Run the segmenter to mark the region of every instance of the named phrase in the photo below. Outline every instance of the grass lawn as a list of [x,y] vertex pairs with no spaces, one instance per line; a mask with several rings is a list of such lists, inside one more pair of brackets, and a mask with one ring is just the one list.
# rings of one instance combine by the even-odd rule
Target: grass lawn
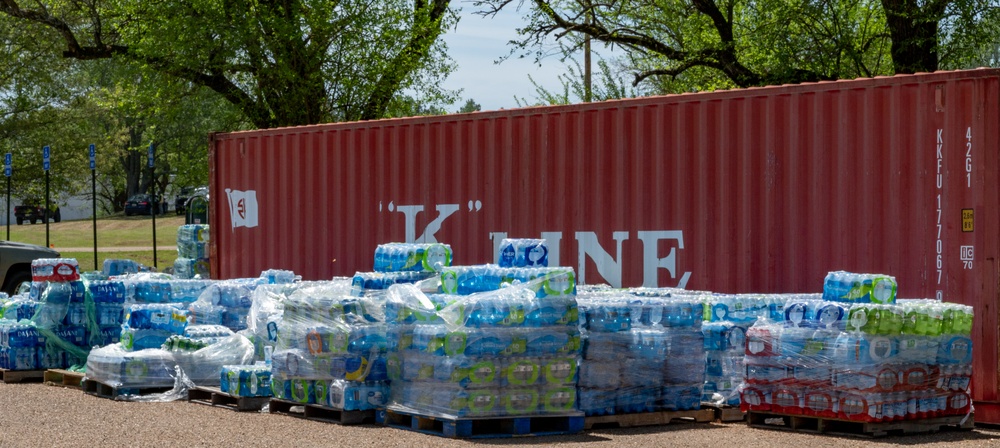
[[[105,259],[131,259],[147,266],[156,266],[159,271],[172,266],[177,256],[175,245],[178,227],[184,224],[184,217],[171,214],[156,217],[156,261],[154,265],[153,254],[152,218],[148,216],[121,217],[121,216],[98,219],[96,223],[97,233],[98,261],[94,265],[94,224],[92,220],[66,221],[59,223],[49,223],[49,244],[64,257],[77,259],[82,271],[100,270]],[[44,223],[16,225],[12,223],[9,228],[11,241],[46,246],[46,233]],[[7,239],[7,226],[0,226],[0,238]]]

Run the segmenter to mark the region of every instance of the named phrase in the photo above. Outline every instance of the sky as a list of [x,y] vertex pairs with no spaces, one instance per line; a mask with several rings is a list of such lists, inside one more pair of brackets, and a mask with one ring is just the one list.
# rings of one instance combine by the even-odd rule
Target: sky
[[497,65],[493,62],[507,55],[513,47],[507,42],[518,37],[515,30],[525,24],[520,12],[514,11],[515,1],[494,18],[485,18],[471,13],[477,8],[467,1],[459,1],[452,4],[461,8],[460,19],[456,29],[446,34],[444,39],[448,46],[450,55],[458,65],[457,70],[451,74],[443,84],[443,88],[453,90],[462,89],[461,100],[454,106],[447,108],[451,113],[460,108],[470,98],[481,105],[483,111],[518,107],[515,96],[534,102],[537,93],[528,75],[547,90],[561,91],[561,83],[556,78],[566,70],[565,65],[553,56],[542,59],[540,67],[533,56],[522,58],[512,57]]

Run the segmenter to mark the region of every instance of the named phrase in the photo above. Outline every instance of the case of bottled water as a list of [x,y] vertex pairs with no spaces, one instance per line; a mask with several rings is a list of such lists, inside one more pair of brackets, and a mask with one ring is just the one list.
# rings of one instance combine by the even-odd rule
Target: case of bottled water
[[638,294],[623,290],[588,289],[578,294],[582,348],[577,395],[580,408],[587,416],[698,409],[705,379],[705,338],[702,334],[702,300],[695,296],[671,297],[671,293],[643,290]]
[[[895,283],[878,287],[864,283],[869,276],[876,283],[890,277],[837,273],[827,275],[824,297],[832,297],[837,300],[789,300],[785,306],[783,319],[776,321],[760,321],[747,331],[744,384],[742,406],[744,410],[766,410],[785,414],[815,416],[865,422],[883,422],[924,419],[946,415],[964,415],[971,412],[969,382],[972,372],[972,308],[964,305],[927,300],[894,299]],[[853,292],[844,292],[847,279],[857,279]],[[862,289],[866,289],[871,297],[863,298]],[[893,289],[893,295],[882,294]]]
[[48,281],[51,282],[65,282],[76,281],[80,279],[80,273],[78,263],[76,259],[68,258],[53,258],[51,259],[37,259],[32,261],[31,268],[33,281],[38,282]]
[[880,274],[862,274],[838,271],[828,273],[824,281],[823,300],[853,303],[868,303],[891,304],[895,302],[896,298],[897,284],[894,277]]
[[409,284],[416,283],[429,278],[435,274],[421,271],[403,271],[401,272],[359,272],[354,275],[351,280],[353,296],[361,297],[370,294],[381,294],[392,285],[397,284]]
[[432,243],[423,244],[413,243],[389,243],[377,246],[374,259],[374,271],[379,272],[438,272],[443,268],[451,265],[452,259],[452,249],[448,244]]
[[[394,285],[386,293],[387,348],[387,370],[390,380],[390,407],[424,415],[449,418],[571,414],[578,411],[577,387],[581,352],[580,311],[576,303],[574,275],[571,268],[504,268],[494,265],[445,267],[441,272],[443,294],[429,294],[412,285]],[[448,281],[460,278],[463,286]]]
[[112,277],[138,273],[140,270],[140,265],[133,260],[127,259],[105,259],[102,265],[102,274],[108,277]]
[[548,248],[544,239],[503,239],[500,244],[497,264],[501,267],[548,267]]
[[468,295],[483,292],[494,291],[512,284],[528,284],[530,289],[535,292],[536,298],[562,296],[571,297],[576,295],[576,287],[575,274],[571,268],[559,267],[536,267],[512,268],[489,264],[472,266],[452,266],[443,268],[440,275],[441,287],[441,292],[448,294]]
[[273,396],[271,386],[272,382],[270,366],[260,365],[226,365],[222,367],[220,378],[220,390],[233,396],[238,397],[268,397]]

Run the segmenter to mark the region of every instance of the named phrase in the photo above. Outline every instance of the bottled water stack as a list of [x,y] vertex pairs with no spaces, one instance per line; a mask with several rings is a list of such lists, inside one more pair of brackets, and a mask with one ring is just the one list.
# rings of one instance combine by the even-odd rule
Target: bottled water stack
[[[91,346],[100,340],[100,329],[97,317],[87,312],[88,308],[95,308],[94,297],[89,293],[87,284],[81,280],[76,259],[39,259],[32,262],[33,280],[29,294],[4,300],[2,308],[3,318],[0,322],[0,367],[15,370],[31,370],[61,368],[82,364]],[[114,323],[114,316],[109,316],[108,321]]]
[[318,404],[344,410],[367,410],[384,406],[388,395],[387,346],[386,326],[384,320],[384,298],[375,296],[357,297],[351,295],[349,284],[336,282],[316,282],[290,290],[282,299],[284,310],[276,336],[272,360],[272,392],[276,398],[307,404]]
[[198,278],[205,279],[210,279],[208,247],[208,242],[210,238],[209,226],[205,224],[186,224],[178,228],[177,240],[178,256],[174,264],[174,275],[179,278],[186,279]]
[[695,297],[638,296],[626,291],[594,291],[581,293],[578,297],[581,316],[583,347],[578,386],[580,409],[587,415],[601,415],[699,409],[704,380],[705,351],[701,328],[702,309],[700,301]]
[[[574,293],[539,295],[538,291],[546,280],[543,276],[502,287],[497,282],[492,290],[469,295],[445,294],[426,294],[411,285],[395,285],[387,292],[386,317],[388,328],[388,371],[391,382],[391,403],[393,407],[424,415],[453,418],[540,415],[557,415],[577,412],[577,383],[580,352],[579,311]],[[491,267],[446,267],[443,272],[475,272],[484,275]],[[564,287],[560,291],[575,291],[575,287]],[[469,279],[483,285],[485,279]],[[558,272],[573,272],[568,267]]]
[[973,312],[970,306],[926,300],[900,300],[895,304],[851,303],[816,300],[788,301],[782,321],[755,324],[747,332],[745,387],[743,391],[743,409],[756,410],[867,422],[882,422],[923,419],[947,415],[963,415],[970,412],[970,390],[972,351],[971,335]]
[[[260,277],[251,279],[239,279],[220,281],[206,281],[207,285],[199,295],[195,301],[185,306],[190,314],[192,322],[200,325],[222,325],[235,332],[241,331],[248,328],[247,320],[253,303],[252,297],[253,293],[259,286],[267,284],[272,281],[283,281],[289,278],[294,279],[294,274],[290,271],[273,271],[264,271]],[[175,282],[196,282],[196,280],[176,280]]]
[[739,386],[742,382],[744,373],[744,348],[747,329],[759,320],[780,320],[785,302],[799,298],[818,298],[819,295],[702,294],[704,317],[705,322],[702,326],[705,344],[706,356],[705,372],[706,378],[702,398],[703,402],[718,405],[740,406]]

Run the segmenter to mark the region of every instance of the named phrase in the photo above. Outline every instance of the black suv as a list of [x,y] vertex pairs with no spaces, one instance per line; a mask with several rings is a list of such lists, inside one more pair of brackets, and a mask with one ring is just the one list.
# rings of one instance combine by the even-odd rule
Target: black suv
[[26,220],[33,224],[39,221],[45,222],[49,219],[57,223],[61,221],[61,213],[58,205],[50,203],[50,207],[47,212],[42,201],[35,199],[27,199],[21,205],[15,206],[14,211],[17,225],[22,225]]
[[186,213],[187,209],[187,203],[192,197],[204,195],[207,196],[208,192],[208,187],[183,187],[175,198],[175,210],[178,215]]

